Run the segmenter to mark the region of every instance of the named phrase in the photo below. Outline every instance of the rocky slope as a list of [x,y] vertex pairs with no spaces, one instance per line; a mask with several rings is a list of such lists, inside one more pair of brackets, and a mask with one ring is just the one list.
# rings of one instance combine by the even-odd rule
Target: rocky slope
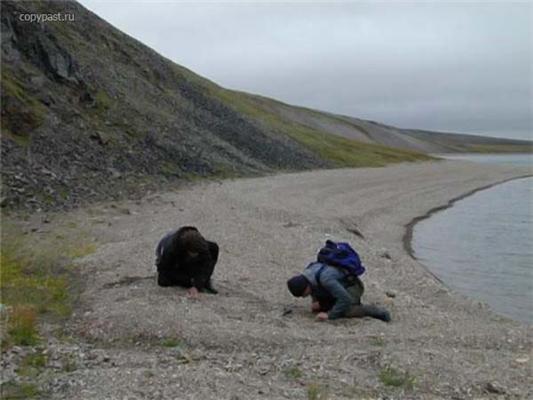
[[[338,166],[378,166],[393,162],[427,159],[420,151],[463,150],[469,146],[455,147],[435,141],[429,133],[423,136],[366,121],[289,106],[270,99],[227,90],[166,59],[147,47],[116,29],[75,2],[23,2],[3,1],[1,22],[2,38],[2,206],[10,208],[45,209],[77,205],[83,202],[138,193],[170,182],[208,176],[221,177]],[[26,22],[21,16],[28,13],[73,15],[73,21]]]

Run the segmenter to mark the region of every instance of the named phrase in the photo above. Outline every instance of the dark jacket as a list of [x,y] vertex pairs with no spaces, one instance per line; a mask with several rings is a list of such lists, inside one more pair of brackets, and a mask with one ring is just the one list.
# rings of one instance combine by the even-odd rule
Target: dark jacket
[[192,244],[184,240],[188,231],[193,230],[198,231],[193,227],[183,227],[165,235],[158,244],[156,250],[156,265],[158,273],[158,285],[165,286],[177,285],[187,287],[196,287],[199,291],[210,286],[210,279],[214,269],[218,256],[218,244],[203,239],[194,241]]

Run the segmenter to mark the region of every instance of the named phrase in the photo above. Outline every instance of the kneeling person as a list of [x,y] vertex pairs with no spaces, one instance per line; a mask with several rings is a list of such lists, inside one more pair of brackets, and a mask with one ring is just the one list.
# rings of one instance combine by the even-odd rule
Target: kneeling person
[[193,297],[197,296],[199,292],[206,291],[215,294],[218,292],[212,287],[211,280],[215,265],[218,259],[219,248],[216,243],[205,239],[195,227],[189,226],[184,226],[165,235],[160,241],[156,249],[157,283],[161,286],[180,286],[188,288],[188,294]]
[[[355,270],[359,270],[358,274],[362,274],[364,269],[356,252],[348,245],[344,243],[339,243],[339,250],[336,243],[328,241],[317,257],[318,261],[310,264],[302,273],[291,278],[287,281],[288,289],[294,297],[306,297],[311,295],[312,299],[311,310],[318,313],[317,319],[322,320],[354,317],[358,318],[368,316],[389,322],[391,318],[389,312],[376,306],[361,304],[361,298],[364,292],[364,286],[359,277],[343,267],[343,260],[339,258],[340,262],[335,262],[335,257],[344,257],[348,263],[351,256],[357,265]],[[331,265],[323,261],[331,261],[338,265]],[[350,254],[350,250],[354,253],[354,257]]]

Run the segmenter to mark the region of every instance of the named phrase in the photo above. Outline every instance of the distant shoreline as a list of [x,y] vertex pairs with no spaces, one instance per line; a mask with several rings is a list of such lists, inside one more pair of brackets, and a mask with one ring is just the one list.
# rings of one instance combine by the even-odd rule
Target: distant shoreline
[[486,190],[498,185],[511,181],[520,179],[524,179],[533,177],[533,174],[527,174],[519,176],[512,177],[471,190],[448,201],[448,203],[444,205],[434,207],[428,211],[423,215],[415,217],[407,224],[405,226],[405,233],[402,239],[403,246],[405,250],[413,259],[418,260],[414,253],[414,250],[412,246],[413,232],[416,224],[421,221],[429,218],[434,214],[452,207],[455,203],[480,191]]

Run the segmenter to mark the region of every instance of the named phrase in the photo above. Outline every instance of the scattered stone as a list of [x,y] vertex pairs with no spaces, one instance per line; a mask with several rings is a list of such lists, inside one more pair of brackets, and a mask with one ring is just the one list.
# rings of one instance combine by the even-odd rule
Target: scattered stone
[[119,210],[121,214],[127,215],[131,215],[132,213],[132,211],[128,208],[120,208]]
[[292,307],[287,306],[287,307],[284,308],[282,312],[282,316],[286,316],[292,313],[293,311]]
[[48,363],[48,367],[55,369],[63,369],[63,365],[61,361],[57,360],[53,360]]
[[506,388],[496,382],[488,382],[485,386],[485,390],[490,393],[499,394],[505,394],[506,392]]
[[365,239],[365,237],[359,229],[355,227],[349,227],[351,228],[347,228],[347,231],[363,239]]
[[33,87],[35,88],[39,88],[43,86],[44,82],[45,81],[44,76],[36,75],[38,76],[32,76],[30,79],[30,81]]
[[91,134],[91,139],[95,140],[100,144],[105,146],[106,145],[110,142],[110,138],[109,135],[101,131],[96,131]]
[[108,167],[107,170],[111,175],[112,179],[118,179],[122,177],[122,173],[121,173],[116,169],[112,167]]
[[396,293],[392,291],[386,291],[386,293],[385,293],[387,297],[394,298],[396,297]]
[[291,221],[289,221],[289,222],[283,225],[283,227],[287,228],[296,227],[300,225],[297,223],[295,223]]

